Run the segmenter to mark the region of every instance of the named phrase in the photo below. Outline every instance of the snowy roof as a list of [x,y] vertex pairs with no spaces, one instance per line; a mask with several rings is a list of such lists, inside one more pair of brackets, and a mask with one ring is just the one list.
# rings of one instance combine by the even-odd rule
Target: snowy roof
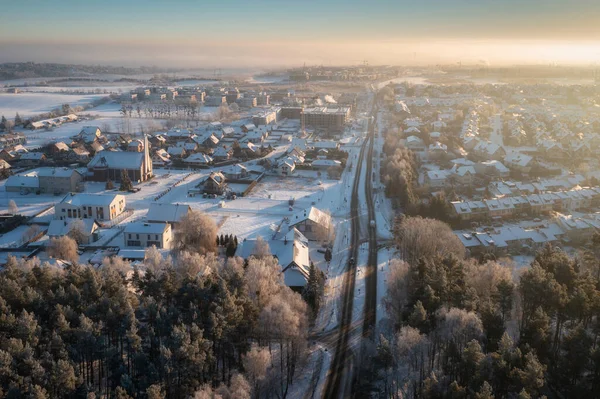
[[190,205],[173,204],[155,203],[151,203],[147,214],[146,219],[151,222],[159,221],[161,222],[176,223],[191,210]]
[[312,145],[315,149],[335,149],[338,147],[338,143],[333,141],[316,141],[318,142],[313,142]]
[[177,156],[183,156],[185,153],[185,148],[182,146],[171,146],[173,147],[168,147],[167,151],[170,155]]
[[510,152],[510,153],[506,155],[504,159],[506,163],[510,164],[517,165],[524,167],[528,165],[533,159],[533,157],[517,152]]
[[20,158],[22,160],[41,160],[46,157],[45,156],[44,153],[40,152],[26,152],[28,153],[23,153]]
[[39,187],[39,180],[37,175],[33,176],[12,175],[5,181],[5,186],[10,187],[37,188]]
[[213,157],[225,157],[229,155],[232,150],[222,147],[217,147],[213,152]]
[[[282,267],[282,273],[293,263],[297,265],[302,274],[308,279],[308,275],[310,266],[309,253],[307,244],[299,239],[285,241],[287,240],[270,240],[267,242],[269,246],[272,255],[277,258],[279,263]],[[254,248],[256,243],[256,239],[247,239],[242,244],[237,254],[243,258],[246,259],[252,256],[254,252]]]
[[131,233],[140,234],[138,233],[147,234],[161,234],[165,232],[168,228],[168,223],[151,223],[135,222],[133,223],[128,223],[125,227],[124,231],[126,234]]
[[61,201],[61,203],[68,203],[77,206],[87,206],[91,205],[100,206],[108,206],[118,199],[126,200],[124,196],[119,194],[95,194],[79,193],[75,194],[71,193],[65,196]]
[[447,179],[450,174],[450,171],[446,170],[429,170],[431,171],[427,171],[427,177],[431,180],[443,180]]
[[59,142],[52,144],[60,151],[69,151],[70,149],[68,145],[63,142]]
[[456,165],[467,166],[471,166],[475,164],[474,162],[465,158],[459,158],[449,161],[452,163]]
[[37,175],[40,177],[71,177],[75,173],[79,173],[77,170],[64,167],[55,168],[47,167],[37,169]]
[[460,176],[464,176],[468,174],[476,175],[476,172],[473,166],[460,166],[454,169],[454,173],[455,173]]
[[113,169],[137,169],[141,167],[144,157],[144,152],[120,152],[104,150],[96,153],[92,159],[88,164],[88,168],[103,166]]
[[184,162],[191,163],[198,163],[207,164],[212,162],[213,161],[212,157],[202,153],[197,153],[189,156],[183,160]]
[[312,166],[321,166],[319,167],[326,166],[341,166],[341,162],[336,160],[330,160],[326,159],[324,160],[319,159],[317,160],[312,161]]
[[100,130],[99,127],[95,126],[84,126],[81,131],[81,134],[85,134],[83,135],[89,134],[98,135],[100,134]]
[[315,207],[311,207],[297,214],[290,218],[290,226],[294,226],[299,223],[304,221],[309,220],[322,225],[327,226],[331,225],[331,216]]
[[68,234],[74,226],[83,226],[84,232],[86,234],[91,234],[98,228],[98,224],[96,223],[94,219],[72,219],[68,221],[62,220],[52,220],[49,225],[47,233],[48,236],[51,237],[63,236]]

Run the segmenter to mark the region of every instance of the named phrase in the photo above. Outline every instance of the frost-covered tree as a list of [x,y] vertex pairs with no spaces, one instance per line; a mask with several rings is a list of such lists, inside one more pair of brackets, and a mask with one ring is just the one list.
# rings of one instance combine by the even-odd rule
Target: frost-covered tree
[[201,254],[205,254],[209,252],[215,252],[217,248],[216,242],[217,232],[217,227],[213,219],[206,214],[198,211],[192,210],[185,215],[179,222],[178,228],[175,232],[175,250],[180,251],[195,252]]
[[16,202],[12,199],[11,199],[8,204],[8,210],[10,214],[14,215],[18,213],[18,208]]
[[75,240],[67,236],[64,236],[56,238],[52,238],[49,243],[47,249],[47,254],[57,259],[62,259],[71,262],[77,262],[79,257],[77,251],[77,244]]
[[264,240],[260,235],[255,241],[254,246],[252,250],[252,255],[253,257],[261,259],[272,255],[268,242]]

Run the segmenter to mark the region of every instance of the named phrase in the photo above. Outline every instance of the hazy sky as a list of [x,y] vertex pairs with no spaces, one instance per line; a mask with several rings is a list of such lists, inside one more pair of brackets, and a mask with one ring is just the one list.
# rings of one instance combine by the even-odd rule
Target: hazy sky
[[278,0],[164,1],[152,0],[61,0],[20,0],[3,3],[0,30],[0,62],[15,61],[64,62],[185,67],[234,67],[312,64],[339,64],[358,63],[366,59],[372,64],[423,64],[455,62],[524,63],[583,63],[600,62],[600,0],[300,0],[292,1]]

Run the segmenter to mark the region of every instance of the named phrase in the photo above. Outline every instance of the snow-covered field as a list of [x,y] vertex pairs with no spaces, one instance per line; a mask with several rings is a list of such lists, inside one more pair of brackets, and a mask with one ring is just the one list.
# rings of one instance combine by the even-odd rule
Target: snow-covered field
[[23,117],[31,116],[50,111],[50,110],[61,107],[62,104],[68,104],[73,107],[91,103],[93,101],[106,96],[102,94],[78,95],[51,93],[20,93],[16,94],[6,93],[0,93],[0,115],[4,115],[7,118],[14,118],[17,112]]

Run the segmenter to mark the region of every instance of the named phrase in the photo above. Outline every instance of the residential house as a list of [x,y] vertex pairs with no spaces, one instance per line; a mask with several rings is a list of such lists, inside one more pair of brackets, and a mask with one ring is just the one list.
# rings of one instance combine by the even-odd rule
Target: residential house
[[124,152],[118,151],[101,151],[95,154],[94,158],[87,164],[88,172],[88,178],[93,181],[105,181],[109,180],[116,181],[120,181],[123,173],[127,174],[130,180],[134,182],[142,182],[147,180],[153,176],[153,163],[150,155],[148,139],[145,135],[143,152],[138,152],[128,151]]
[[431,170],[426,172],[425,179],[425,183],[432,188],[437,189],[445,187],[450,185],[449,177],[451,176],[452,172],[447,170]]
[[229,166],[221,171],[227,180],[237,180],[246,178],[248,175],[248,170],[244,165],[240,164],[236,164]]
[[65,196],[62,201],[55,205],[55,219],[61,220],[78,218],[79,219],[91,219],[103,221],[109,221],[115,219],[125,211],[126,201],[124,196],[119,194],[92,194],[80,193],[76,194],[70,193]]
[[416,136],[409,136],[408,138],[407,136],[405,143],[405,147],[413,151],[417,152],[421,152],[425,151],[425,145],[422,139]]
[[447,145],[443,144],[438,141],[437,141],[432,144],[429,145],[428,150],[428,157],[431,159],[439,159],[446,155],[447,153]]
[[212,172],[205,181],[200,184],[204,193],[209,194],[213,194],[222,195],[225,191],[227,187],[226,178],[222,173],[218,172]]
[[311,165],[313,169],[321,170],[325,170],[333,167],[334,168],[341,168],[342,166],[341,162],[337,160],[322,159],[318,159],[311,162]]
[[480,141],[474,146],[473,151],[474,155],[478,158],[485,161],[490,159],[497,160],[502,160],[506,155],[506,151],[500,146],[494,143],[487,141]]
[[49,145],[49,150],[50,154],[57,154],[63,152],[68,152],[71,150],[69,146],[63,142],[57,142]]
[[37,174],[32,175],[15,175],[9,176],[4,185],[5,191],[10,192],[19,192],[25,194],[31,193],[39,191],[39,180]]
[[125,228],[123,233],[124,239],[124,246],[128,248],[145,248],[154,246],[159,249],[171,249],[173,244],[173,231],[169,223],[145,223],[135,222],[133,223],[128,223]]
[[313,206],[303,211],[292,216],[289,221],[289,227],[297,229],[301,233],[310,240],[321,241],[326,241],[333,238],[332,224],[332,220],[330,215]]
[[79,135],[79,139],[83,141],[84,143],[88,144],[98,140],[102,135],[101,130],[96,126],[84,126],[80,132]]
[[43,163],[46,159],[45,153],[39,152],[27,152],[20,155],[19,162],[19,166],[26,167],[37,166]]
[[79,244],[88,245],[98,240],[98,235],[97,231],[100,227],[94,219],[76,219],[64,220],[51,220],[47,232],[48,238],[58,238],[67,235],[69,235],[74,228],[78,229],[81,234],[79,235]]
[[292,175],[296,167],[295,163],[292,159],[287,158],[278,162],[277,166],[275,170],[278,175],[281,176],[287,176]]
[[64,167],[55,168],[45,167],[37,170],[37,176],[38,176],[40,192],[44,193],[61,194],[72,192],[80,191],[84,178],[81,172],[77,170]]
[[167,152],[168,153],[170,157],[175,158],[180,158],[180,159],[185,157],[187,153],[184,147],[182,146],[171,146],[173,147],[168,147]]
[[533,157],[514,151],[509,152],[504,158],[504,162],[507,167],[517,170],[523,173],[529,173],[533,164]]
[[191,166],[207,166],[213,163],[213,158],[210,156],[206,154],[202,153],[194,153],[196,154],[192,154],[183,160],[184,163]]
[[215,162],[221,162],[226,161],[230,159],[233,153],[233,149],[222,146],[217,148],[213,151],[213,152],[211,156]]
[[[302,290],[308,281],[310,266],[310,262],[308,240],[296,229],[292,229],[283,236],[268,241],[268,243],[272,256],[277,259],[284,277],[284,283],[291,288],[298,291]],[[248,259],[255,255],[255,249],[256,239],[245,239],[239,247],[236,254],[244,259]]]

